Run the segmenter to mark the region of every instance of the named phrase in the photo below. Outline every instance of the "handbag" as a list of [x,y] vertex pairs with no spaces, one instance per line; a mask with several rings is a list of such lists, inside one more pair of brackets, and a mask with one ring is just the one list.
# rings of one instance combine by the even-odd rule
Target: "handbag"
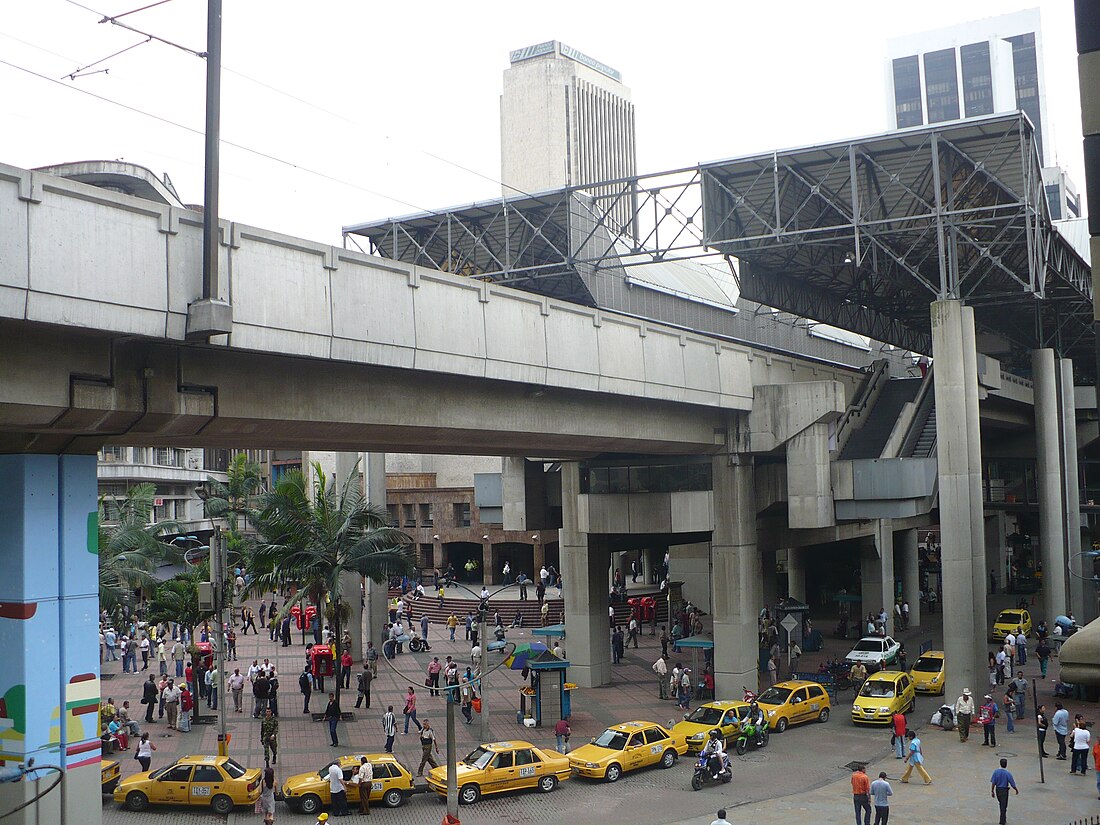
[[473,699],[471,704],[475,712],[481,713],[482,707],[482,701],[480,697]]

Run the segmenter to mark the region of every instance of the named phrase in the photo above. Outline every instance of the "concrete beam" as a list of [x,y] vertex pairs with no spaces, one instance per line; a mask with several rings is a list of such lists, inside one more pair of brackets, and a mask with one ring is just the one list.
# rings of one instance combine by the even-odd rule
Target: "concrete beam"
[[748,451],[755,453],[769,452],[785,443],[814,424],[836,422],[846,410],[847,404],[844,385],[837,381],[810,381],[798,383],[754,386],[753,406],[748,418]]

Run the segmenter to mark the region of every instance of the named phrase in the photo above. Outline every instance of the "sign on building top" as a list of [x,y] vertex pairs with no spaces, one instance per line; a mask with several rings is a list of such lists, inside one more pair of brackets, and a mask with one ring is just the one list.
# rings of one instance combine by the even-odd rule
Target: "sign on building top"
[[511,65],[513,64],[545,55],[557,53],[584,65],[616,81],[621,83],[622,77],[620,72],[569,46],[558,41],[547,41],[542,43],[511,51],[509,56]]

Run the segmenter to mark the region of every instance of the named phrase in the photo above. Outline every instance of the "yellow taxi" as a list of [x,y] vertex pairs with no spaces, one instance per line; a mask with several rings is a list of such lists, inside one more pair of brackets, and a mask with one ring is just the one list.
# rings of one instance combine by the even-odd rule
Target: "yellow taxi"
[[[552,792],[560,781],[570,778],[571,774],[568,758],[554,751],[547,751],[524,741],[509,741],[483,744],[460,760],[455,768],[459,802],[465,805],[475,804],[483,795],[534,788],[544,793]],[[429,770],[427,781],[429,789],[446,798],[448,773],[446,765]]]
[[706,703],[697,707],[672,729],[672,734],[684,736],[689,753],[699,752],[709,739],[709,733],[716,728],[721,731],[727,744],[731,744],[739,732],[741,723],[749,714],[750,706],[747,702],[732,700],[720,700]]
[[944,695],[946,686],[945,655],[943,651],[929,650],[922,654],[910,669],[910,673],[915,691],[921,693]]
[[818,683],[800,680],[791,680],[778,683],[764,691],[758,698],[758,705],[763,711],[770,728],[778,733],[783,733],[789,725],[810,721],[827,722],[831,711],[831,702],[827,693]]
[[915,704],[915,692],[912,678],[906,672],[888,671],[881,671],[866,678],[853,702],[851,713],[852,722],[856,724],[889,724],[894,714],[899,711],[904,713],[912,710]]
[[337,764],[341,770],[346,786],[348,804],[359,803],[361,788],[351,780],[360,767],[362,758],[366,757],[371,764],[373,776],[369,798],[372,803],[377,802],[394,809],[399,806],[413,793],[413,779],[410,771],[391,754],[383,753],[369,753],[342,756],[317,771],[290,776],[282,783],[282,790],[286,803],[293,810],[313,816],[332,802],[328,776],[330,765]]
[[120,766],[118,762],[110,759],[101,759],[101,790],[104,795],[112,794],[120,779]]
[[1003,641],[1008,632],[1015,634],[1021,627],[1026,637],[1032,634],[1032,620],[1028,609],[1016,608],[1001,611],[995,621],[992,631],[992,638],[997,641]]
[[258,769],[246,769],[230,757],[206,756],[186,756],[165,767],[149,772],[141,772],[123,779],[114,790],[113,799],[132,811],[144,811],[152,804],[208,806],[221,815],[230,814],[236,805],[254,805],[259,798],[262,772]]
[[574,750],[569,754],[569,764],[575,774],[592,778],[601,778],[609,782],[616,782],[624,772],[658,764],[664,768],[672,767],[679,756],[686,754],[688,749],[686,738],[683,733],[673,732],[658,724],[645,721],[632,721],[610,727],[589,743]]

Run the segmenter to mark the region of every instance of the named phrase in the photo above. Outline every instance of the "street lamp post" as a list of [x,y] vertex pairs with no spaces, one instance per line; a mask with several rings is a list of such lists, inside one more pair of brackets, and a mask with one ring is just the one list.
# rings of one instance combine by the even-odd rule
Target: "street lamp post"
[[210,555],[211,563],[210,567],[214,593],[218,629],[216,651],[218,678],[217,688],[219,701],[218,712],[219,733],[218,738],[218,756],[228,756],[228,741],[226,725],[225,666],[226,630],[224,616],[226,582],[224,537],[219,526],[215,526]]

